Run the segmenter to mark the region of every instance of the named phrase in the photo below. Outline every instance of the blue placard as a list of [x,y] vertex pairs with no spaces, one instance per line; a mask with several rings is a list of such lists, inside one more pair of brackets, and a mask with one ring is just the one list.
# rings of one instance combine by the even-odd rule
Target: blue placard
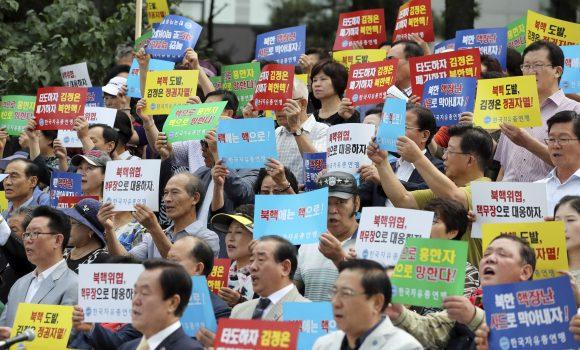
[[[127,80],[127,88],[128,90],[127,95],[130,97],[141,98],[140,83],[140,78],[139,67],[137,59],[133,59],[129,74]],[[150,59],[148,67],[148,71],[174,70],[175,62],[161,60],[155,59]]]
[[397,138],[405,135],[406,111],[406,101],[395,98],[387,98],[385,101],[378,130],[376,137],[376,142],[379,146],[380,149],[393,152],[397,151],[396,143]]
[[576,312],[576,306],[569,277],[563,276],[555,278],[483,287],[483,303],[485,307],[487,325],[490,327],[489,348],[505,350],[514,349],[580,349],[580,342],[574,341],[573,336],[569,331],[569,322]]
[[241,168],[255,169],[264,167],[268,157],[278,159],[276,146],[274,122],[271,118],[255,118],[251,119],[232,119],[220,120],[217,130],[217,136],[218,140],[217,144],[219,157],[223,161],[228,168],[235,169],[243,169]]
[[434,53],[440,53],[449,50],[454,50],[455,48],[455,38],[447,40],[446,40],[435,45],[434,48]]
[[82,175],[76,173],[62,172],[54,170],[51,175],[50,188],[50,202],[52,207],[57,207],[58,203],[58,198],[62,196],[78,196],[83,195],[82,190]]
[[433,112],[437,122],[437,126],[452,125],[457,124],[461,113],[466,112],[473,112],[476,88],[477,84],[477,78],[471,77],[455,77],[453,78],[440,78],[427,81],[424,86],[422,104]]
[[254,239],[267,235],[275,234],[284,237],[292,243],[296,245],[312,243],[318,243],[320,235],[327,230],[327,218],[328,186],[324,188],[304,193],[289,195],[255,195],[255,201],[254,224]]
[[192,293],[188,305],[183,314],[180,320],[185,333],[191,337],[194,337],[201,326],[215,333],[217,329],[217,324],[212,304],[210,297],[209,290],[205,276],[192,276]]
[[455,51],[464,48],[479,48],[481,55],[486,54],[498,59],[503,70],[507,69],[506,65],[507,45],[507,28],[503,27],[499,28],[486,28],[462,30],[456,32],[455,41]]
[[87,107],[105,107],[103,91],[102,92],[102,87],[90,87],[88,88],[87,89],[87,99],[85,105]]
[[190,19],[175,15],[167,15],[155,30],[153,30],[153,34],[146,48],[146,53],[150,54],[154,58],[176,62],[180,62],[183,58],[186,50],[189,48],[194,48],[198,40],[202,30],[201,26]]
[[326,152],[321,152],[317,153],[303,153],[304,171],[304,179],[305,191],[309,191],[314,190],[319,188],[316,181],[319,173],[326,168]]
[[580,45],[574,45],[572,46],[561,46],[565,58],[564,65],[564,71],[560,83],[560,87],[563,89],[564,93],[580,93]]
[[264,33],[257,36],[255,55],[256,60],[265,61],[274,61],[280,64],[286,64],[297,65],[301,54],[305,54],[306,38],[306,27],[303,25],[294,27],[286,28]]
[[329,302],[314,302],[310,303],[292,302],[285,302],[283,305],[283,321],[302,321],[301,330],[298,339],[298,350],[311,350],[316,340],[320,337],[337,330],[332,309],[332,304]]

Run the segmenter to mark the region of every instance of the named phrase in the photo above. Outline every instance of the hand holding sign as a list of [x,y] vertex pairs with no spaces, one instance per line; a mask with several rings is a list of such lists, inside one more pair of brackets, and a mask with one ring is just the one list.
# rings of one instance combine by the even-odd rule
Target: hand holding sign
[[371,160],[374,164],[379,165],[383,162],[386,161],[387,157],[388,156],[387,151],[380,149],[378,144],[376,143],[376,139],[373,137],[368,147],[367,148],[367,155]]
[[229,171],[225,165],[224,165],[222,160],[217,160],[214,166],[211,170],[211,175],[214,182],[214,185],[221,189],[224,186],[226,177],[229,173]]
[[78,332],[88,332],[92,330],[93,324],[91,323],[84,322],[85,317],[84,316],[84,312],[82,307],[78,305],[75,305],[73,310],[72,321],[73,328]]
[[159,133],[155,144],[155,148],[162,160],[165,160],[169,158],[173,152],[171,144],[167,142],[167,136],[163,133]]
[[338,115],[344,119],[346,120],[351,118],[355,111],[355,109],[353,103],[350,99],[346,98],[343,98],[340,103],[338,109]]
[[400,154],[403,159],[411,163],[414,163],[421,159],[424,156],[422,152],[414,141],[405,136],[403,136],[398,138],[396,144],[397,148],[397,152]]
[[447,312],[450,319],[462,324],[467,325],[472,321],[476,314],[476,308],[466,297],[462,296],[448,296],[443,301],[443,307]]
[[294,134],[301,126],[300,117],[302,110],[301,106],[299,102],[292,99],[287,99],[284,105],[283,111],[286,113],[288,124],[287,130]]

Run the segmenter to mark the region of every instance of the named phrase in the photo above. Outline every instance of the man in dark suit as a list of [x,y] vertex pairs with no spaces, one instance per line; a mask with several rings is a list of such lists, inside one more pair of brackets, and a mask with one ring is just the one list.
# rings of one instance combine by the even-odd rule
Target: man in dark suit
[[[405,135],[416,143],[428,159],[442,172],[444,172],[444,168],[442,160],[431,155],[427,148],[436,132],[436,120],[433,114],[430,110],[415,104],[408,104],[406,110],[406,131]],[[374,164],[363,166],[359,169],[360,176],[362,183],[359,188],[361,203],[361,207],[370,206],[385,206],[387,202],[387,198],[381,186],[378,172]],[[429,188],[413,164],[402,158],[399,159],[390,163],[393,170],[405,188],[409,191]]]

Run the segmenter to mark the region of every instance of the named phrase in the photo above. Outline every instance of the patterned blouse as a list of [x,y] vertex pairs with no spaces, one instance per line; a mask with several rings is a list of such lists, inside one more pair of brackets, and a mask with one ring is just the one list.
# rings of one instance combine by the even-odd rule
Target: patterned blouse
[[228,288],[240,293],[243,299],[242,302],[258,297],[253,291],[252,280],[250,273],[250,265],[247,265],[239,269],[237,267],[237,262],[233,261],[230,267],[228,281]]

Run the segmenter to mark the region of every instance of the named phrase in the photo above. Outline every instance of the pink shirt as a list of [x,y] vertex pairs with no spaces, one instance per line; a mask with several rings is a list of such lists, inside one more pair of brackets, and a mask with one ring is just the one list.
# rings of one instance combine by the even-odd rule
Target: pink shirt
[[[504,176],[502,181],[511,182],[533,182],[545,178],[549,173],[554,168],[524,148],[516,145],[502,134],[498,142],[494,159],[500,162],[504,170]],[[541,142],[548,137],[547,126],[547,120],[559,111],[573,110],[580,114],[580,103],[566,97],[561,89],[559,90],[543,102],[540,109],[541,113],[542,123],[542,127],[525,128],[532,136]]]

